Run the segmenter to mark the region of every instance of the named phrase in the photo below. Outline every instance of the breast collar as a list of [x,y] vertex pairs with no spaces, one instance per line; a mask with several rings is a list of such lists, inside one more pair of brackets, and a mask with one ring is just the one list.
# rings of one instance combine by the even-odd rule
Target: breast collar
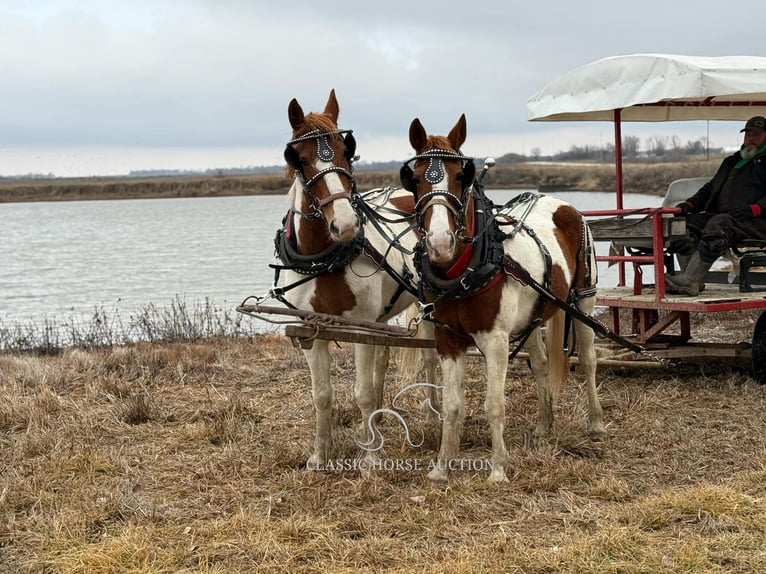
[[334,271],[343,268],[362,252],[366,244],[363,226],[352,241],[343,243],[330,241],[324,249],[317,253],[309,255],[299,254],[296,241],[296,233],[294,221],[294,211],[290,209],[283,220],[283,226],[277,230],[274,242],[275,246],[275,256],[281,261],[283,265],[270,264],[271,268],[288,269],[304,275],[317,275]]
[[[399,299],[406,292],[417,297],[416,288],[413,284],[414,278],[406,266],[400,270],[394,269],[383,255],[372,246],[365,236],[363,225],[353,241],[343,243],[332,242],[324,249],[316,254],[304,255],[298,252],[295,237],[294,213],[291,208],[284,218],[282,227],[278,229],[275,238],[275,255],[283,265],[272,264],[268,265],[275,270],[274,287],[270,293],[289,307],[294,307],[284,296],[286,292],[321,275],[343,269],[359,256],[364,255],[380,270],[388,274],[397,284],[397,288],[388,303],[384,308],[381,316],[385,316],[392,310]],[[282,270],[290,270],[305,276],[301,279],[284,287],[276,287],[279,283],[279,275]]]
[[428,292],[437,296],[437,300],[460,299],[470,297],[490,288],[502,279],[500,272],[503,264],[504,250],[503,242],[504,236],[495,220],[492,203],[481,193],[475,193],[474,198],[474,225],[475,235],[455,263],[445,272],[438,272],[431,264],[426,253],[423,239],[418,245],[415,256],[415,263],[420,275],[420,300],[424,300],[424,293]]

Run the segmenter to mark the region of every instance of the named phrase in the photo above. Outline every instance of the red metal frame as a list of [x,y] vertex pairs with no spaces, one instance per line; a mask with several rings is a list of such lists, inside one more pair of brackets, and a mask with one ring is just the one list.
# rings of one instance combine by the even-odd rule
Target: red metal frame
[[[643,215],[651,217],[652,241],[652,255],[600,255],[595,258],[599,262],[618,262],[624,268],[626,263],[632,264],[633,276],[632,289],[626,287],[624,274],[620,276],[618,285],[619,293],[597,294],[597,305],[609,307],[612,320],[611,330],[620,335],[620,309],[631,310],[631,335],[635,335],[640,343],[665,342],[686,343],[691,339],[690,312],[720,312],[753,309],[766,309],[766,297],[733,296],[729,293],[720,299],[685,297],[668,297],[665,291],[665,267],[663,225],[663,215],[678,213],[678,208],[645,208],[628,210],[624,209],[582,211],[586,218],[609,216]],[[654,272],[654,282],[651,294],[645,292],[642,265],[652,264]],[[665,331],[677,323],[680,330],[679,334],[670,334]]]

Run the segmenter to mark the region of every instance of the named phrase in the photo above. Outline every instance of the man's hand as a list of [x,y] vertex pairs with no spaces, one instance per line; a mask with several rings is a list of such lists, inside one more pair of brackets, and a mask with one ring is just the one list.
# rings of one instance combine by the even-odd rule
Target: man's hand
[[693,205],[687,201],[685,201],[674,206],[682,211],[676,215],[681,216],[685,216],[692,211],[693,207]]

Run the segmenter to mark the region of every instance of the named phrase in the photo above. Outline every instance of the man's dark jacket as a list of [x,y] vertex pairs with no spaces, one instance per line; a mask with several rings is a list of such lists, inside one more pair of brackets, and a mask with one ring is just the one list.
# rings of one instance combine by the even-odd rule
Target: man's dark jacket
[[[712,213],[722,213],[727,212],[736,207],[742,207],[757,203],[761,206],[762,214],[766,214],[766,150],[761,150],[758,154],[736,170],[735,166],[741,159],[740,153],[737,152],[725,158],[713,178],[698,190],[698,192],[686,200],[693,205],[692,211],[696,212],[705,211]],[[725,187],[726,193],[721,194]],[[719,198],[723,199],[719,205]]]

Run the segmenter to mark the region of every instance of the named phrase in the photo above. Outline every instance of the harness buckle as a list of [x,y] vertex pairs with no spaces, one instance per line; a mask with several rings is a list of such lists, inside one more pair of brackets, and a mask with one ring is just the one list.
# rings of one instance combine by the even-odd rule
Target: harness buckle
[[475,269],[468,267],[467,266],[465,275],[459,280],[459,283],[464,290],[468,292],[471,288],[471,284],[468,280]]
[[418,324],[423,320],[429,320],[433,317],[434,309],[434,303],[428,303],[418,302],[418,304],[420,311],[416,319]]
[[276,287],[271,288],[268,293],[270,298],[278,298],[284,295],[285,290],[283,288],[275,286]]

